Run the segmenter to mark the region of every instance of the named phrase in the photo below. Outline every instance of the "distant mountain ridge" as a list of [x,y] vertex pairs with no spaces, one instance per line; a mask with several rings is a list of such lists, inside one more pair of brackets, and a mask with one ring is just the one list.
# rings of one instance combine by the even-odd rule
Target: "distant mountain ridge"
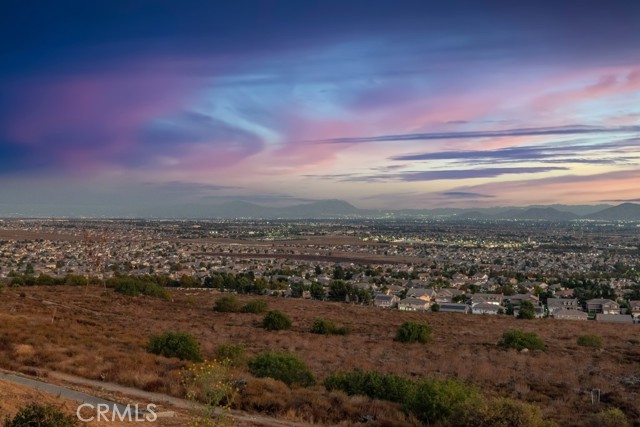
[[586,216],[587,219],[610,221],[635,221],[640,220],[640,205],[632,203],[623,203],[623,204],[605,209]]
[[478,220],[501,220],[552,221],[559,222],[577,220],[610,221],[640,221],[640,204],[624,203],[616,206],[608,205],[561,205],[557,204],[545,206],[538,205],[522,207],[458,208],[408,209],[360,209],[345,201],[337,199],[329,199],[288,206],[266,206],[244,201],[234,201],[217,205],[203,204],[181,204],[142,209],[137,209],[115,206],[111,211],[98,214],[89,210],[74,210],[68,206],[64,210],[50,211],[46,216],[35,214],[36,209],[20,212],[14,207],[0,205],[0,216],[13,217],[121,218],[192,219],[344,219],[371,218],[434,218],[457,221]]
[[492,217],[499,219],[530,220],[561,221],[568,221],[579,218],[580,216],[572,212],[563,212],[551,207],[532,207],[524,210],[513,210],[505,212],[501,214],[495,215]]
[[323,218],[370,218],[393,217],[401,218],[422,217],[446,218],[458,220],[522,220],[563,222],[581,219],[611,221],[640,221],[640,204],[626,203],[618,206],[602,205],[593,206],[581,205],[575,207],[576,212],[572,211],[572,205],[533,206],[517,208],[477,208],[473,209],[451,208],[384,210],[360,209],[345,201],[336,199],[330,199],[284,207],[268,207],[246,202],[232,202],[207,209],[210,217],[229,218],[280,218],[284,219]]

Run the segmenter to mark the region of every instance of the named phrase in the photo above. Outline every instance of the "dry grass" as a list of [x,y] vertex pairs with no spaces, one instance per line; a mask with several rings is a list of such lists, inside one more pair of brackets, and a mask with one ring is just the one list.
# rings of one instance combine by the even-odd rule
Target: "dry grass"
[[[503,317],[462,315],[445,313],[409,313],[335,303],[264,297],[270,308],[286,313],[294,323],[291,331],[266,332],[260,327],[261,315],[241,313],[215,313],[212,308],[220,294],[214,291],[174,292],[172,300],[166,301],[145,297],[132,298],[94,288],[85,295],[84,289],[67,287],[6,289],[0,304],[0,366],[11,369],[40,367],[175,395],[182,393],[178,378],[184,363],[148,354],[144,349],[148,336],[170,330],[190,332],[198,338],[205,356],[212,357],[219,343],[245,344],[249,356],[264,350],[280,350],[296,353],[305,360],[320,382],[328,373],[338,370],[366,369],[411,377],[458,378],[477,385],[487,393],[520,399],[540,405],[544,413],[564,426],[580,425],[579,413],[592,413],[590,389],[601,388],[604,407],[611,404],[620,407],[631,421],[640,427],[640,387],[622,384],[624,378],[638,374],[640,355],[640,328],[636,325],[614,325],[546,319],[526,321]],[[319,388],[298,395],[301,400],[291,407],[291,399],[278,400],[285,392],[273,393],[272,403],[284,418],[317,420],[313,407],[323,408],[331,398]],[[516,328],[538,333],[547,345],[548,351],[523,353],[499,350],[495,345],[505,330]],[[427,345],[398,343],[393,340],[397,327],[406,320],[426,321],[433,326],[433,341]],[[318,335],[307,332],[318,316],[350,328],[351,334],[346,336]],[[605,337],[605,349],[599,350],[576,346],[576,338],[587,332]],[[254,396],[242,405],[259,410],[265,397]],[[242,304],[256,296],[239,296]],[[364,409],[349,400],[344,406]],[[398,408],[386,407],[380,411],[397,412]],[[239,372],[239,376],[251,379],[249,373]],[[58,310],[52,322],[53,307]]]
[[[19,409],[31,403],[51,405],[57,408],[65,414],[75,417],[79,403],[37,391],[24,386],[0,380],[0,420],[13,416],[17,413]],[[113,422],[110,415],[108,425],[115,427],[135,426],[142,427],[146,426],[148,427],[157,424],[152,422],[131,420],[126,419],[122,421],[116,418]],[[188,416],[177,412],[175,417],[162,419],[162,425],[168,427],[175,427],[184,426],[188,421]],[[95,410],[94,412],[85,407],[81,413],[83,418],[88,419],[96,416]],[[99,423],[97,419],[86,424],[87,427],[97,427],[104,426],[106,423],[103,418]]]

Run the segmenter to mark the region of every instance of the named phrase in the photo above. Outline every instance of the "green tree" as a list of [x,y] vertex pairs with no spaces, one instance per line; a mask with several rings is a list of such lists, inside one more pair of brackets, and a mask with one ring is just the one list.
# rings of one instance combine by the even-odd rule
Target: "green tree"
[[534,319],[535,317],[535,309],[533,304],[529,301],[522,301],[518,315],[519,320],[520,319]]
[[324,299],[326,295],[325,290],[323,285],[319,283],[313,283],[310,288],[310,293],[312,298],[318,300],[324,300]]
[[35,272],[34,268],[32,264],[33,263],[27,263],[25,269],[25,274],[28,275],[33,275]]
[[328,299],[332,301],[345,301],[349,293],[349,287],[344,281],[340,280],[333,280],[329,286]]

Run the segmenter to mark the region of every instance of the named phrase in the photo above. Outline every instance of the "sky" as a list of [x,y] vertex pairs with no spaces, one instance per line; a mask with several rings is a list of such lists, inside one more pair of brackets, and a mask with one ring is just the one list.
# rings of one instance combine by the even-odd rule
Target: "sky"
[[159,212],[172,205],[214,205],[238,200],[277,206],[340,198],[363,209],[518,206],[533,204],[592,204],[640,199],[640,4],[637,0],[433,1],[324,0],[320,1],[119,1],[113,2],[4,0],[0,24],[0,211],[40,214],[130,213]]

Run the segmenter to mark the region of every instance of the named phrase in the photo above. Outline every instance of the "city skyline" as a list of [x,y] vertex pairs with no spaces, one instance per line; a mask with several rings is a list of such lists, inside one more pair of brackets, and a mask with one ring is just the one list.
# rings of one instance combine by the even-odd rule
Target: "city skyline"
[[614,204],[640,200],[640,157],[640,4],[632,1],[520,2],[320,2],[129,2],[105,4],[65,1],[55,4],[8,2],[3,15],[0,102],[0,208],[35,213],[59,212],[61,205],[72,212],[109,212],[112,206],[136,212],[182,204],[213,205],[238,200],[277,206],[340,198],[365,209],[514,206],[546,204]]

